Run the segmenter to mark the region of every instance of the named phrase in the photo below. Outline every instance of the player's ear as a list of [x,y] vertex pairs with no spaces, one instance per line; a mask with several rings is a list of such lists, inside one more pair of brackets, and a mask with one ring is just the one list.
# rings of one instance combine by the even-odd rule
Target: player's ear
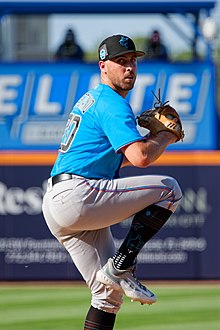
[[99,66],[101,71],[105,70],[106,64],[106,62],[104,61],[99,61]]

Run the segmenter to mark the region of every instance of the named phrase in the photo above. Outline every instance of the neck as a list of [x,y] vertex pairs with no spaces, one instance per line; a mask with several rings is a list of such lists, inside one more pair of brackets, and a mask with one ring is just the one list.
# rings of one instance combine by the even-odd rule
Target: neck
[[121,96],[124,98],[126,97],[129,91],[125,90],[123,90],[120,88],[113,85],[113,84],[102,79],[101,78],[101,83],[108,86]]

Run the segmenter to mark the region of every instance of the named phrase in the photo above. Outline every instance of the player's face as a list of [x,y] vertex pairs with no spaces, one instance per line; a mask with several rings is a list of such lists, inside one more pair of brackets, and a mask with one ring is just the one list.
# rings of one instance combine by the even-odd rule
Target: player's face
[[100,66],[102,73],[102,82],[107,84],[111,87],[123,97],[127,95],[128,91],[132,89],[134,85],[136,79],[137,65],[137,59],[136,55],[132,53],[127,53],[129,54],[122,55],[107,61],[103,62]]

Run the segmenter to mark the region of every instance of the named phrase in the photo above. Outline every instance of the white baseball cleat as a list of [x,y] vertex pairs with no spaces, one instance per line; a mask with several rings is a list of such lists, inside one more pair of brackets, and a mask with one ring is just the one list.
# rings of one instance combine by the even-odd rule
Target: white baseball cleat
[[148,304],[150,305],[156,302],[157,299],[155,295],[135,278],[132,273],[132,268],[125,270],[118,270],[114,267],[112,258],[110,258],[107,263],[103,267],[103,268],[98,271],[96,275],[96,280],[102,283],[108,288],[118,291],[122,292],[129,298],[133,301],[138,301],[142,304]]

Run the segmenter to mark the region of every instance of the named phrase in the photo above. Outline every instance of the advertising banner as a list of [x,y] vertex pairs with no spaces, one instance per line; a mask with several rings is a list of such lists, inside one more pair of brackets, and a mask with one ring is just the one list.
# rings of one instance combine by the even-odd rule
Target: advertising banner
[[[141,279],[220,279],[220,267],[218,251],[220,250],[220,242],[219,238],[220,228],[220,211],[217,190],[220,184],[219,166],[179,166],[153,166],[148,169],[123,169],[121,175],[163,174],[175,177],[182,188],[183,196],[180,206],[157,235],[152,238],[144,247],[138,257],[138,274]],[[65,250],[51,234],[44,221],[41,209],[42,200],[46,187],[51,166],[0,166],[0,280],[77,280],[82,278]],[[112,226],[112,230],[116,246],[120,245],[130,227],[131,218],[122,223]]]
[[[57,150],[69,113],[74,105],[85,92],[99,83],[99,69],[97,64],[42,64],[20,64],[12,63],[8,64],[0,64],[0,150]],[[169,150],[203,150],[216,149],[217,143],[217,128],[215,96],[215,68],[211,62],[202,62],[174,64],[139,62],[138,77],[134,88],[127,96],[135,115],[154,106],[155,100],[152,91],[157,93],[160,88],[162,102],[169,101],[172,106],[177,109],[182,119],[186,137],[183,143],[169,145]]]
[[[140,275],[144,273],[148,278],[158,279],[198,279],[213,279],[220,278],[220,269],[219,256],[214,252],[220,248],[219,236],[220,230],[220,211],[217,193],[219,173],[219,167],[207,166],[179,166],[159,167],[155,166],[147,170],[133,170],[124,169],[125,175],[150,174],[162,174],[169,175],[177,179],[182,190],[183,196],[178,208],[158,234],[145,245],[138,258]],[[122,228],[122,232],[115,228],[114,233],[118,244],[124,236],[124,232],[128,229],[129,221],[126,223],[121,223],[117,226]]]

